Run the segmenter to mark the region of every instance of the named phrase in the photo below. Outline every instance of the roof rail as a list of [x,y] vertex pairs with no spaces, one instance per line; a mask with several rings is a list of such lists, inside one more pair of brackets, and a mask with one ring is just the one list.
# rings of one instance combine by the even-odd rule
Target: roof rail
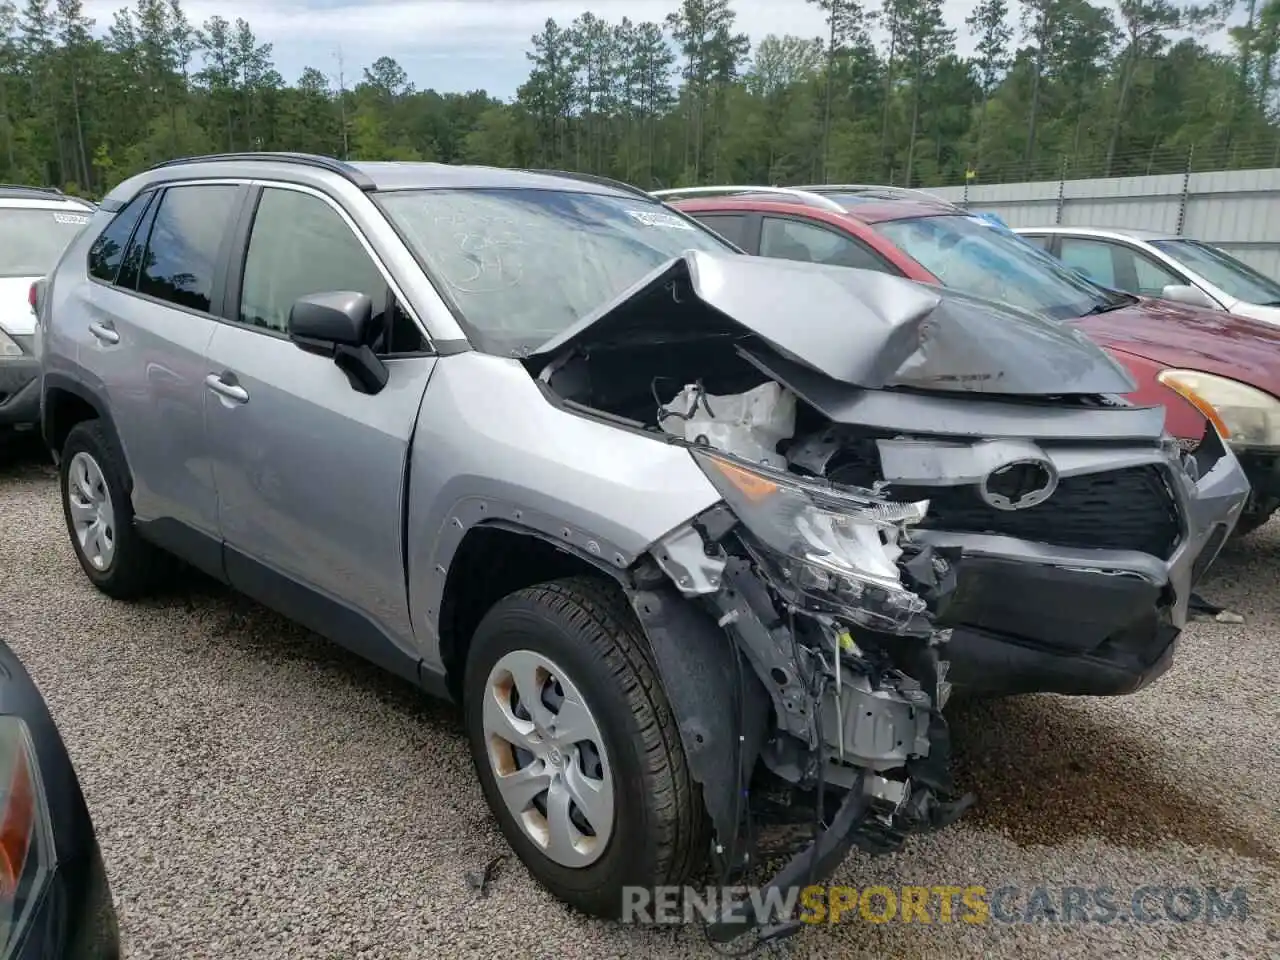
[[816,206],[833,212],[846,213],[845,208],[828,197],[807,189],[763,186],[704,186],[700,187],[674,188],[652,191],[649,195],[664,200],[681,196],[751,194],[765,194],[791,198],[812,206]]
[[65,196],[64,192],[60,189],[56,187],[44,186],[37,186],[21,184],[0,183],[0,190],[5,191],[18,191],[57,195],[58,196]]
[[524,172],[542,175],[559,177],[604,186],[608,186],[636,196],[642,196],[647,198],[651,195],[640,188],[622,181],[598,175],[579,172],[550,169],[529,169]]
[[823,184],[806,186],[801,189],[819,193],[830,192],[861,193],[876,197],[906,199],[925,198],[952,206],[957,204],[924,190],[886,185],[862,184]]
[[334,173],[344,178],[363,191],[376,191],[376,185],[370,177],[349,163],[327,156],[295,152],[258,151],[254,152],[237,152],[192,156],[172,159],[155,164],[148,169],[155,170],[188,163],[272,161],[304,165]]

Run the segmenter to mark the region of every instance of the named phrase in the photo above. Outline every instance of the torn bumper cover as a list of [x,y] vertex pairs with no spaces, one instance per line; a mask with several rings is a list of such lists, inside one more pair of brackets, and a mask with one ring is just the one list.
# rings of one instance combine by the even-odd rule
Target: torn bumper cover
[[[957,796],[951,781],[949,736],[942,709],[947,700],[945,611],[955,583],[957,551],[912,542],[905,532],[926,514],[928,503],[892,503],[875,492],[810,481],[699,450],[694,454],[726,501],[664,538],[652,551],[655,567],[631,599],[651,641],[665,689],[677,717],[692,775],[700,784],[725,869],[739,869],[751,855],[741,838],[756,801],[750,786],[759,763],[780,784],[825,806],[826,786],[845,797],[831,825],[769,883],[783,888],[821,880],[855,847],[876,853],[897,851],[910,833],[944,827],[962,814],[973,798]],[[712,936],[725,941],[767,923],[743,903],[712,928]]]
[[[1171,663],[1179,633],[1186,626],[1191,593],[1224,545],[1246,502],[1249,486],[1239,464],[1211,426],[1195,454],[1182,453],[1174,443],[1097,446],[998,441],[967,445],[905,440],[878,441],[880,462],[890,489],[909,495],[933,493],[936,510],[915,536],[922,542],[963,551],[959,589],[950,613],[957,625],[949,645],[953,683],[973,693],[1053,692],[1074,695],[1113,695],[1131,693],[1161,676]],[[956,486],[991,476],[992,457],[1041,475],[1045,507],[1005,514],[1003,529],[990,522],[986,531],[969,521]]]

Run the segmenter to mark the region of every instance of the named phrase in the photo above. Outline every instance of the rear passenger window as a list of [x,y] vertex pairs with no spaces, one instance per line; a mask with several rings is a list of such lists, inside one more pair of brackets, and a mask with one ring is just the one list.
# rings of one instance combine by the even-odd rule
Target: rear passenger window
[[184,307],[210,313],[219,251],[233,210],[238,187],[233,185],[196,185],[168,188],[161,198],[147,244],[138,285],[138,292]]
[[153,194],[148,192],[137,196],[115,215],[92,245],[88,257],[88,268],[90,276],[108,283],[115,283],[129,239]]

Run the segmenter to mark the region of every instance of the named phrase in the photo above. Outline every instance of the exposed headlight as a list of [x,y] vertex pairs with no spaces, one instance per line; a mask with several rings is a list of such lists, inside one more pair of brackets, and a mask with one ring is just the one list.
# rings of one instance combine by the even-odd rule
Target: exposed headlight
[[0,357],[15,357],[23,355],[23,351],[13,339],[6,333],[0,329]]
[[1191,370],[1170,369],[1160,372],[1158,381],[1174,390],[1205,414],[1229,443],[1236,447],[1280,447],[1280,400],[1258,389],[1228,378]]
[[897,504],[872,491],[801,479],[763,467],[746,466],[701,449],[693,451],[696,459],[750,535],[742,539],[775,585],[806,609],[838,615],[873,629],[895,633],[926,609],[926,602],[903,586],[896,562],[902,551],[897,539],[903,527],[923,520],[929,501]]
[[49,818],[34,749],[26,723],[17,716],[0,716],[0,952],[5,954],[20,937],[32,911],[38,903],[53,860]]

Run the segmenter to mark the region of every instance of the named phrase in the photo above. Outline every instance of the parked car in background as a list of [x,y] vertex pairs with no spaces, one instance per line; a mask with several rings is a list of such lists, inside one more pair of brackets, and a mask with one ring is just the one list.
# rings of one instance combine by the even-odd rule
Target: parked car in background
[[1280,326],[1280,283],[1215,246],[1191,238],[1138,229],[1049,226],[1017,228],[1015,232],[1040,246],[1103,286],[1123,290],[1143,297],[1164,299],[1245,316]]
[[118,925],[99,845],[74,767],[42,696],[15,653],[0,640],[0,957],[4,960],[116,960],[120,955]]
[[1164,405],[1167,429],[1190,451],[1199,443],[1208,417],[1241,460],[1253,487],[1249,503],[1236,529],[1241,536],[1264,524],[1280,504],[1280,331],[1260,320],[1134,295],[1098,285],[1030,242],[963,209],[919,191],[870,186],[817,186],[801,188],[714,187],[657,192],[659,196],[716,230],[749,253],[869,269],[946,286],[1036,312],[1077,328],[1107,349],[1132,372],[1138,388],[1127,396],[1136,403]]
[[36,282],[53,268],[67,246],[87,223],[95,209],[86,201],[70,197],[55,189],[0,184],[0,440],[5,432],[33,428],[39,421],[38,360],[32,355]]

